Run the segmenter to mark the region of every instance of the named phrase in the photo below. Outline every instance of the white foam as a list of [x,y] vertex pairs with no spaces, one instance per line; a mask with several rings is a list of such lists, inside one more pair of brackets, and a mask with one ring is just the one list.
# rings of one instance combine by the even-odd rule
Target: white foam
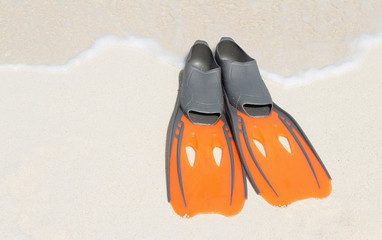
[[[76,66],[81,62],[94,57],[104,48],[113,47],[128,47],[138,49],[152,55],[157,58],[179,68],[183,68],[185,56],[179,56],[169,50],[162,47],[159,43],[152,39],[135,36],[131,36],[127,38],[121,38],[111,35],[98,38],[91,48],[84,51],[80,54],[63,65],[57,65],[53,66],[47,65],[8,64],[0,65],[0,70],[39,70],[52,72],[59,71],[66,71],[71,68]],[[334,64],[320,69],[312,68],[299,72],[291,76],[287,77],[275,73],[269,72],[265,69],[260,69],[262,75],[264,79],[279,83],[284,86],[289,87],[308,83],[313,81],[338,75],[355,68],[360,65],[364,56],[368,50],[377,44],[382,43],[382,31],[377,34],[371,35],[362,35],[348,44],[351,54],[349,58],[344,60],[342,63]]]
[[155,57],[161,60],[169,63],[177,67],[181,68],[184,64],[184,57],[181,57],[164,48],[157,42],[152,39],[135,36],[131,36],[127,38],[120,38],[112,35],[108,35],[100,38],[96,40],[92,47],[84,51],[75,57],[69,60],[66,64],[62,65],[39,65],[17,64],[0,64],[0,70],[38,70],[54,72],[57,71],[65,71],[76,66],[81,62],[94,57],[102,50],[109,47],[127,47],[137,49],[153,55]]
[[347,44],[350,50],[350,57],[346,59],[340,63],[330,65],[320,69],[316,68],[311,68],[297,73],[291,76],[287,77],[277,74],[269,72],[264,69],[260,69],[262,76],[266,79],[271,81],[276,82],[286,87],[290,87],[298,85],[306,84],[313,81],[335,76],[340,75],[355,68],[359,66],[362,61],[368,50],[382,43],[382,31],[376,34],[372,35],[364,34]]

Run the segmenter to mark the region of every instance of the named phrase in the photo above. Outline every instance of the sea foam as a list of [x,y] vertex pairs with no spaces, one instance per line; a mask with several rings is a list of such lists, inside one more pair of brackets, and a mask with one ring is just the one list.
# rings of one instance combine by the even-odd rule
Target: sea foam
[[162,61],[170,63],[170,64],[180,68],[183,64],[183,58],[160,46],[160,44],[152,39],[135,36],[132,36],[128,38],[121,38],[111,35],[107,35],[96,40],[92,47],[84,51],[75,57],[71,59],[62,65],[45,65],[41,64],[39,65],[17,64],[0,64],[0,70],[38,70],[54,72],[57,71],[65,71],[76,66],[83,61],[96,57],[103,49],[111,47],[121,47],[137,49],[152,55]]

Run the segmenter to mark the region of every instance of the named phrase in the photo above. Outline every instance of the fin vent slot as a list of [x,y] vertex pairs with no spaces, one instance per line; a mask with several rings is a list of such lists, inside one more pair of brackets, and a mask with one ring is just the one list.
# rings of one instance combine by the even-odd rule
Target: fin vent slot
[[255,139],[253,139],[253,141],[256,146],[263,156],[266,157],[266,152],[264,147],[262,143]]
[[286,150],[287,151],[291,154],[291,149],[290,144],[287,138],[283,136],[279,136],[279,140],[282,145]]
[[186,148],[186,152],[189,163],[191,166],[192,167],[194,166],[195,160],[195,151],[191,146],[187,146]]
[[218,166],[220,167],[221,166],[222,158],[222,149],[218,147],[216,147],[213,149],[213,153],[214,159],[217,165]]

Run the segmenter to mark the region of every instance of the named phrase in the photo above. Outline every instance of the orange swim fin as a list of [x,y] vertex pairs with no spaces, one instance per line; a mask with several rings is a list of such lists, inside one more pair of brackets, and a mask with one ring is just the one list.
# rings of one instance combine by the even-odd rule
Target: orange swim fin
[[270,95],[261,77],[255,60],[249,56],[230,38],[222,38],[217,46],[215,57],[222,70],[223,81],[227,112],[230,120],[231,127],[240,156],[248,177],[255,191],[271,204],[277,206],[286,206],[295,201],[308,198],[325,198],[331,193],[331,177],[308,139],[298,124],[289,114],[273,103]]
[[224,100],[221,79],[221,71],[214,59],[212,52],[205,41],[197,41],[191,49],[186,61],[186,66],[181,72],[179,78],[179,90],[175,108],[169,124],[166,145],[166,169],[167,191],[168,200],[177,214],[186,218],[203,213],[217,213],[227,216],[231,216],[240,212],[246,199],[246,181],[243,168],[224,112]]

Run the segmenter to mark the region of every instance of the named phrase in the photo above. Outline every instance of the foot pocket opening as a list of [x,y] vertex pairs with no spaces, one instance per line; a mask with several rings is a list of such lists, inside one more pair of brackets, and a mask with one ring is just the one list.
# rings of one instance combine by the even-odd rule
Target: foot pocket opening
[[221,115],[220,113],[202,113],[194,111],[189,111],[188,114],[189,117],[192,122],[197,124],[208,125],[213,125],[217,122]]
[[262,105],[248,104],[244,104],[243,107],[247,114],[252,117],[260,117],[269,116],[271,112],[271,109],[272,105],[270,104]]

